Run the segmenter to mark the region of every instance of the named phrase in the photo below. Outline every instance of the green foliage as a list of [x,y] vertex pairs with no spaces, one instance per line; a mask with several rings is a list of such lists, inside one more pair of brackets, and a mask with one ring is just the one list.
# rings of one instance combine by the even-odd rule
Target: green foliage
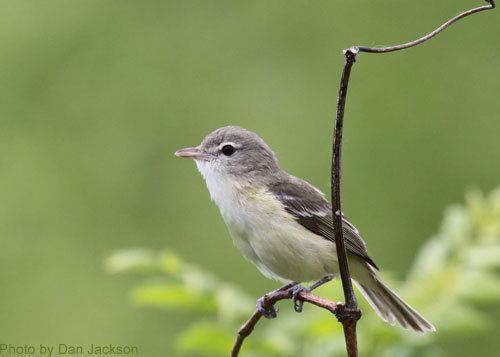
[[[483,332],[488,328],[490,319],[481,308],[486,304],[500,304],[500,189],[485,197],[476,191],[468,194],[465,206],[453,206],[447,210],[439,233],[427,241],[418,254],[405,282],[391,282],[398,292],[436,325],[438,332],[433,334],[420,335],[386,325],[362,301],[363,317],[359,325],[360,354],[374,356],[443,356],[436,342],[441,338],[458,339],[471,332]],[[142,249],[120,251],[109,258],[106,265],[110,272],[119,273],[139,272],[147,275],[147,279],[130,292],[134,303],[144,306],[209,313],[180,333],[177,339],[177,348],[180,354],[204,354],[227,355],[232,345],[237,329],[253,311],[255,298],[233,285],[221,281],[201,268],[184,262],[170,251],[158,253]],[[289,301],[283,301],[278,319],[271,321],[261,321],[252,335],[245,343],[242,354],[246,356],[344,356],[344,345],[341,327],[331,315],[320,309],[307,305],[303,314],[293,313]],[[341,295],[339,284],[329,284],[317,291],[319,295],[332,297]]]

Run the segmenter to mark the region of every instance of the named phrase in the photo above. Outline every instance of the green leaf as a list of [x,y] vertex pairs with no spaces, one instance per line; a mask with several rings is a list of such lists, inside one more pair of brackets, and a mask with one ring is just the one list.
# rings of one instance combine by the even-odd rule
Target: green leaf
[[202,356],[227,356],[231,350],[233,345],[235,336],[234,331],[229,331],[214,323],[201,322],[190,327],[180,335],[177,341],[177,348],[179,352],[193,356],[197,355]]
[[168,309],[183,309],[191,311],[215,311],[216,304],[212,296],[187,286],[174,282],[150,282],[137,287],[133,290],[131,296],[134,303],[143,306],[156,307]]
[[469,248],[464,257],[465,262],[472,267],[479,268],[477,269],[500,268],[500,245],[495,245],[491,244],[489,245],[473,246]]
[[168,251],[160,253],[145,249],[137,248],[118,251],[108,257],[105,261],[105,268],[108,272],[113,273],[138,272],[145,273],[166,272],[171,274],[179,272],[181,268],[181,261],[179,257]]
[[484,330],[488,327],[488,323],[484,315],[465,304],[456,304],[451,307],[447,308],[436,309],[434,313],[434,318],[433,322],[435,323],[438,330],[442,334],[455,335],[463,335],[472,332]]
[[437,270],[442,269],[447,259],[449,252],[449,245],[439,235],[427,242],[421,247],[410,272],[408,275],[408,280],[413,281],[411,280],[425,279],[428,275],[432,275]]
[[158,264],[162,271],[171,274],[178,273],[181,271],[182,265],[182,261],[177,255],[170,251],[166,250],[166,251],[161,252],[158,257]]
[[240,322],[236,320],[247,318],[255,309],[255,300],[241,290],[238,289],[232,285],[226,284],[222,284],[215,292],[215,299],[217,303],[217,308],[219,316],[225,321]]
[[497,275],[483,271],[468,271],[461,276],[461,284],[462,294],[467,298],[473,301],[485,303],[486,302],[500,302],[500,279]]
[[181,274],[181,278],[184,284],[196,290],[201,291],[208,293],[214,292],[214,290],[218,288],[219,281],[212,274],[207,272],[192,265],[186,265]]

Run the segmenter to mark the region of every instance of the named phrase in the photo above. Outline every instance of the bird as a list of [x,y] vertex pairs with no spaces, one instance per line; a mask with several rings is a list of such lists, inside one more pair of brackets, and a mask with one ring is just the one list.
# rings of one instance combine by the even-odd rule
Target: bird
[[[321,191],[304,180],[289,174],[279,167],[277,157],[265,141],[252,131],[236,126],[226,126],[209,133],[198,146],[180,149],[175,152],[176,157],[194,159],[198,169],[205,181],[212,200],[218,207],[235,245],[247,260],[253,263],[265,277],[286,283],[288,287],[293,287],[294,308],[298,312],[302,311],[302,305],[296,297],[301,290],[309,291],[329,281],[339,273],[333,224],[332,206]],[[381,319],[392,325],[398,324],[404,328],[421,333],[435,331],[435,327],[394,292],[381,278],[378,266],[368,254],[367,247],[357,228],[342,216],[343,233],[351,277],[355,285]],[[264,308],[262,298],[257,301],[257,307],[266,318],[277,317],[274,308]],[[317,281],[307,289],[299,283]]]

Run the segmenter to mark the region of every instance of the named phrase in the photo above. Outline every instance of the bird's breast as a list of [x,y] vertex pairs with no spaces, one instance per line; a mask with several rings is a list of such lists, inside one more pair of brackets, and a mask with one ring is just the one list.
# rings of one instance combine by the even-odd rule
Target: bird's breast
[[319,279],[325,275],[334,272],[336,262],[335,247],[331,242],[311,232],[299,224],[284,208],[278,199],[264,187],[249,186],[231,181],[225,182],[219,179],[216,184],[207,182],[212,199],[216,203],[237,247],[247,259],[254,263],[263,274],[267,277],[285,281],[305,281]]

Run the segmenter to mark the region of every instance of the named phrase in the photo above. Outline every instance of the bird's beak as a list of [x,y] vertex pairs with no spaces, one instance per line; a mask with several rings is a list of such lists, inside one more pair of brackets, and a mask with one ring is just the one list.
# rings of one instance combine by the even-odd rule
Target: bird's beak
[[193,147],[191,148],[186,148],[180,149],[175,152],[175,156],[182,158],[186,158],[199,159],[204,157],[206,155],[197,147]]

